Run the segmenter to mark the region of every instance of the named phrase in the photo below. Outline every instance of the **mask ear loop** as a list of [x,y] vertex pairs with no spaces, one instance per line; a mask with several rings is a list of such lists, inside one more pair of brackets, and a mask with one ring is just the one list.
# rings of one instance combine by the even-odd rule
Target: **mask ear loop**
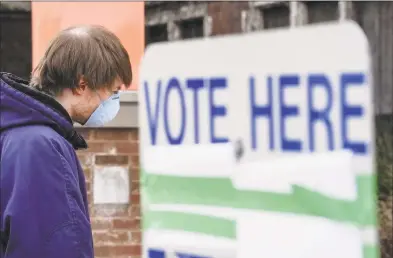
[[[115,91],[117,92],[111,94],[108,99],[113,98],[111,97],[117,96],[117,98],[120,98],[121,91],[122,92],[124,91],[120,90],[119,91]],[[93,91],[97,94],[97,95],[100,101],[100,103],[102,103],[106,100],[102,100],[102,99],[96,90]]]
[[118,92],[116,93],[115,93],[109,98],[112,98],[112,100],[120,99],[120,93]]

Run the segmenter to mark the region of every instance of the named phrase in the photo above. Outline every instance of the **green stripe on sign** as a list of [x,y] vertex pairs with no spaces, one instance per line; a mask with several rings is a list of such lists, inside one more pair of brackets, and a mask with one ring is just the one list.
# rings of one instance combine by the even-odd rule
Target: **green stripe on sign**
[[363,226],[376,225],[375,190],[375,175],[357,177],[357,183],[359,195],[357,200],[352,202],[334,199],[299,186],[293,186],[294,192],[291,194],[283,194],[253,191],[242,191],[234,189],[230,180],[226,178],[214,178],[184,177],[165,175],[158,175],[142,173],[142,202],[145,204],[177,204],[198,205],[271,211],[323,217],[337,221],[355,223]]
[[222,237],[232,239],[236,239],[236,226],[235,221],[221,218],[196,214],[178,212],[160,211],[148,211],[143,214],[143,230],[150,229],[175,230],[186,232],[190,232],[204,234],[211,236]]
[[[236,222],[232,220],[189,213],[161,211],[146,211],[143,215],[143,230],[151,229],[170,230],[203,234],[216,237],[222,237],[233,240],[236,240]],[[380,253],[378,245],[367,245],[363,245],[363,258],[379,258]]]
[[354,205],[354,212],[361,212],[362,214],[358,214],[358,218],[360,216],[359,224],[363,226],[373,226],[378,227],[377,214],[377,178],[376,174],[371,175],[357,176],[357,182],[358,198]]
[[374,245],[372,246],[368,245],[364,245],[363,248],[363,258],[379,258],[380,256],[380,251],[378,246]]

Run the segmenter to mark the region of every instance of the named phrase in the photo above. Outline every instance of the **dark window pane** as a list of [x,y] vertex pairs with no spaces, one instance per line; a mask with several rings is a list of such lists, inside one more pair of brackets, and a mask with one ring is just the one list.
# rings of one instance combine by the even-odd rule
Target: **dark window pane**
[[281,5],[275,5],[268,7],[262,9],[263,23],[264,30],[265,29],[269,29],[283,27],[288,27],[290,24],[290,13],[288,5],[284,4],[279,4]]
[[160,24],[158,25],[146,26],[145,33],[145,45],[156,42],[168,41],[168,36],[167,25],[165,24]]
[[196,18],[194,19],[190,19],[181,21],[179,24],[181,33],[181,37],[184,39],[191,38],[196,38],[203,37],[204,35],[204,19],[202,18]]
[[307,6],[308,16],[308,22],[311,23],[315,23],[333,21],[337,20],[339,17],[338,5],[338,1],[311,1],[309,2],[305,2],[306,6]]
[[32,46],[31,48],[32,40],[31,17],[31,12],[17,11],[10,11],[0,10],[0,71],[4,71],[12,73],[25,79],[30,79],[30,75],[32,70]]

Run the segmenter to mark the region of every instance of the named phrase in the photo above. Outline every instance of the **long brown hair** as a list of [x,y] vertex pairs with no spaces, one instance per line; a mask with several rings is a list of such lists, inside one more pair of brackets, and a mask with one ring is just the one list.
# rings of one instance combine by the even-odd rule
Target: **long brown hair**
[[116,35],[104,27],[97,25],[82,25],[68,28],[60,32],[51,42],[44,55],[37,66],[33,71],[30,85],[52,96],[57,96],[66,88],[75,88],[82,77],[91,89],[97,89],[105,87],[111,87],[116,78],[120,78],[124,85],[130,85],[132,80],[132,71],[129,56],[127,52]]

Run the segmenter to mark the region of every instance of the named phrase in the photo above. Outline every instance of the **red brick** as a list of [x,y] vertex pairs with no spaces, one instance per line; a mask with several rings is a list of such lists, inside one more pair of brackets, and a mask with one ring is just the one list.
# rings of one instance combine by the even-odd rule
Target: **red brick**
[[138,167],[135,167],[131,165],[130,168],[130,173],[129,171],[131,181],[133,182],[135,181],[139,181],[140,179],[140,171]]
[[118,244],[127,244],[130,240],[130,235],[128,232],[124,231],[102,231],[100,232],[93,232],[94,245],[109,244],[109,243]]
[[[96,257],[118,258],[122,257],[133,258],[141,258],[141,217],[139,171],[139,134],[137,129],[95,129],[93,130],[85,130],[85,134],[88,138],[89,149],[85,151],[78,151],[77,154],[85,173],[88,196],[89,207],[96,251]],[[94,205],[92,201],[92,191],[93,187],[92,180],[93,174],[92,166],[94,163],[98,165],[119,165],[128,167],[130,174],[130,205]]]
[[105,128],[101,129],[97,129],[93,131],[92,135],[92,139],[97,140],[101,140],[99,141],[106,140],[114,141],[121,140],[130,140],[131,138],[132,131],[129,129],[123,130],[125,129],[108,129]]
[[131,140],[137,142],[139,142],[139,131],[138,129],[134,129],[131,131],[130,138]]
[[130,156],[130,163],[133,165],[131,166],[138,167],[139,167],[140,163],[140,158],[139,153],[135,153],[131,155]]
[[105,256],[114,257],[122,255],[141,255],[141,246],[139,245],[99,245],[95,247],[95,252],[96,256]]
[[132,181],[131,184],[131,192],[132,194],[137,193],[139,194],[140,192],[140,182],[138,181]]
[[248,8],[248,1],[238,2],[235,1],[231,2],[215,2],[213,1],[208,3],[208,14],[212,19],[212,35],[220,35],[237,33],[241,33],[241,15],[242,11]]
[[88,148],[85,152],[97,154],[98,153],[107,153],[113,148],[112,143],[110,143],[102,141],[99,142],[95,141],[93,142],[89,141],[88,144]]
[[122,154],[135,154],[139,153],[139,143],[137,142],[116,142],[115,145],[117,152],[117,153]]
[[140,197],[139,190],[138,192],[134,194],[134,193],[131,194],[130,201],[132,205],[139,205],[140,203]]
[[107,154],[111,153],[122,154],[137,154],[139,151],[139,147],[137,142],[125,141],[109,141],[111,142],[105,141],[92,141],[88,143],[89,148],[84,152],[95,153],[103,153]]
[[113,219],[113,228],[116,229],[125,229],[134,231],[136,230],[140,230],[140,226],[141,226],[140,222],[140,218],[120,218],[116,219]]
[[125,155],[96,155],[95,160],[95,164],[98,165],[127,165],[129,161],[129,157]]
[[142,233],[139,231],[133,231],[135,232],[131,232],[131,243],[134,244],[141,244],[142,240]]
[[113,223],[112,219],[108,218],[101,218],[93,217],[91,220],[91,224],[93,231],[96,230],[100,230],[104,229],[108,230],[113,228]]
[[135,219],[139,219],[141,215],[141,209],[140,204],[135,204],[131,205],[129,213],[130,214],[130,218]]
[[91,191],[92,185],[91,181],[86,180],[85,183],[86,187],[86,191],[89,192]]

